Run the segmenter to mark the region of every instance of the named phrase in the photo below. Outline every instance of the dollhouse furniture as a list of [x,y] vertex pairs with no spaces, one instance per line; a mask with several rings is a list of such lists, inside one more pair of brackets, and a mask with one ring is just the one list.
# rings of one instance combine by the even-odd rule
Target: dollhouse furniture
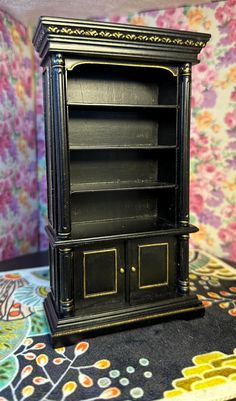
[[41,17],[32,42],[42,58],[45,114],[48,197],[48,220],[47,233],[49,238],[51,291],[46,299],[45,307],[54,346],[73,343],[86,336],[146,323],[173,316],[191,317],[204,315],[204,309],[197,297],[189,293],[188,264],[189,234],[196,232],[197,228],[189,223],[189,147],[191,68],[198,61],[197,56],[211,36],[207,34],[69,19]]

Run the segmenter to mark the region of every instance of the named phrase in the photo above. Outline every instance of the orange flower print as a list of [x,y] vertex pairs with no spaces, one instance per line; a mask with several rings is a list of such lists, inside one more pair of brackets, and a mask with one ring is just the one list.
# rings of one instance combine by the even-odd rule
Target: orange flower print
[[15,273],[8,273],[4,275],[4,278],[12,280],[12,281],[21,279],[22,278],[19,274]]
[[25,359],[29,360],[33,360],[37,357],[36,356],[34,353],[30,352],[29,352],[25,354],[24,357]]
[[41,385],[46,383],[47,381],[48,383],[48,379],[44,377],[38,376],[33,379],[33,383],[36,385]]
[[80,383],[83,387],[88,388],[93,386],[93,381],[91,377],[82,373],[79,373],[78,379]]
[[220,299],[221,298],[217,293],[211,292],[206,293],[209,295],[207,296],[211,296],[209,297],[216,299]]
[[54,358],[53,361],[54,364],[57,365],[58,365],[62,364],[65,360],[65,358],[63,358],[57,357],[59,358]]
[[204,22],[204,28],[209,31],[212,25],[212,22],[209,20],[208,20]]
[[25,387],[22,390],[22,394],[24,398],[28,398],[29,397],[34,393],[35,389],[33,386],[29,385]]
[[99,397],[100,399],[104,399],[106,400],[118,397],[121,393],[119,389],[115,387],[110,387],[112,388],[109,388],[102,392]]
[[109,360],[103,359],[104,360],[100,360],[96,362],[93,366],[99,369],[105,369],[109,367],[111,366],[109,365],[111,365]]
[[70,382],[66,382],[63,386],[62,390],[63,396],[63,400],[71,394],[76,390],[77,386],[76,382],[72,381],[68,381]]
[[202,9],[197,8],[195,9],[193,9],[188,12],[187,17],[189,21],[189,23],[192,27],[196,27],[202,24],[204,18]]
[[212,127],[213,132],[215,133],[219,133],[221,128],[222,127],[218,124],[214,124]]
[[139,15],[134,15],[136,16],[133,16],[129,22],[130,24],[139,25],[145,25],[145,18]]
[[203,300],[202,303],[203,304],[205,308],[212,306],[212,302],[205,300]]
[[46,347],[46,344],[44,343],[38,343],[34,345],[31,349],[38,349],[36,350],[41,349],[42,349]]
[[25,378],[31,374],[33,370],[33,367],[31,365],[27,365],[22,369],[21,376],[22,379]]
[[197,115],[195,119],[196,121],[197,126],[201,131],[209,128],[211,125],[213,121],[213,118],[211,113],[207,111],[203,111]]
[[74,351],[76,356],[80,355],[87,351],[89,347],[89,343],[87,342],[82,342],[78,343],[75,347],[75,351]]
[[232,67],[229,71],[228,76],[228,80],[231,82],[236,83],[236,66]]
[[48,356],[44,354],[40,354],[36,359],[36,361],[39,366],[44,367],[48,362]]
[[231,316],[236,317],[236,308],[232,309],[231,308],[228,312]]
[[229,302],[223,302],[219,304],[219,307],[223,309],[225,309],[229,308],[230,304]]

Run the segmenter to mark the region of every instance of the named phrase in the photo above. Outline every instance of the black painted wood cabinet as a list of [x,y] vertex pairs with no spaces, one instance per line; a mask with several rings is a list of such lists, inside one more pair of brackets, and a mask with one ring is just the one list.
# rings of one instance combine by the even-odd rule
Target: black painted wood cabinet
[[203,315],[204,310],[200,301],[189,293],[188,268],[189,234],[198,230],[189,223],[189,145],[191,66],[198,61],[197,56],[210,38],[207,34],[58,18],[41,17],[32,42],[42,58],[45,114],[48,197],[48,222],[47,231],[50,242],[50,264],[51,292],[46,299],[45,308],[54,345],[69,344],[89,335],[151,322],[164,317]]

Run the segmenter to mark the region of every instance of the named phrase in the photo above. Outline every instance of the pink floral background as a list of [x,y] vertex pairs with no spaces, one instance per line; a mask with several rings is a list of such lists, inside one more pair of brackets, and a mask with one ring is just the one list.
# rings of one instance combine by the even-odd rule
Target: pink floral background
[[29,36],[25,27],[0,10],[0,259],[5,259],[22,254],[37,251],[39,246],[38,235],[39,220],[38,203],[38,191],[36,146],[37,138],[35,119],[33,80],[33,55]]
[[[212,33],[212,39],[200,56],[202,63],[193,67],[191,142],[191,222],[199,226],[200,232],[192,236],[192,245],[219,256],[236,261],[236,95],[236,0],[229,0],[211,4],[132,14],[100,19],[108,21]],[[32,63],[30,40],[26,33],[25,28],[1,12],[0,17],[1,71],[0,78],[1,113],[0,166],[0,197],[0,258],[5,258],[47,247],[47,241],[44,231],[46,216],[46,190],[41,72],[37,58]],[[35,78],[36,86],[32,92],[31,76]]]

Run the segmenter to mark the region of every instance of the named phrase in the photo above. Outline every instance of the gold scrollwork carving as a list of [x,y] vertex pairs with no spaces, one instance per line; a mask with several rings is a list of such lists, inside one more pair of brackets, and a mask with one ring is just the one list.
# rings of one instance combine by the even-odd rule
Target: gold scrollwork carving
[[92,29],[75,28],[67,27],[52,26],[47,26],[47,31],[50,33],[56,34],[76,36],[87,37],[112,39],[133,41],[144,42],[158,43],[171,45],[186,46],[198,47],[203,48],[206,44],[206,42],[192,39],[184,39],[176,37],[168,36],[157,35],[145,34],[139,34],[119,31],[115,31]]

